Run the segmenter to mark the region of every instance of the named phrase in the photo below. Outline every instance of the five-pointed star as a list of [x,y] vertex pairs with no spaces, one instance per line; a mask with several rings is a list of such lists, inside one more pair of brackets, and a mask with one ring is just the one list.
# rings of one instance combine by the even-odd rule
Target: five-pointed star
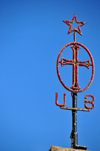
[[[87,23],[85,22],[81,22],[77,21],[77,18],[75,14],[74,15],[74,16],[72,20],[73,21],[69,21],[65,20],[63,22],[67,24],[68,26],[69,24],[69,29],[68,34],[72,32],[73,31],[75,31],[82,35],[82,33],[80,27],[85,24]],[[72,24],[74,23],[74,19],[78,25],[79,23],[78,28],[78,30],[75,28],[72,29]]]

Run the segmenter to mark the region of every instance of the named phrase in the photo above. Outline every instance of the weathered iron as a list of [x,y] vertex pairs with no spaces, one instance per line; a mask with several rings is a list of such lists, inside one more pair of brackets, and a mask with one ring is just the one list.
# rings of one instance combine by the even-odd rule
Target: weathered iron
[[[69,21],[65,20],[63,22],[70,26],[69,27],[68,34],[74,31],[74,42],[69,43],[64,46],[61,50],[58,56],[57,61],[57,71],[58,77],[61,83],[64,87],[66,89],[72,93],[72,108],[70,107],[65,107],[66,103],[66,93],[64,93],[64,102],[63,104],[59,104],[58,101],[58,94],[56,91],[56,105],[61,107],[60,108],[60,109],[71,110],[72,110],[72,130],[70,138],[71,138],[71,148],[75,149],[76,151],[78,148],[78,151],[82,149],[82,150],[86,150],[88,148],[85,146],[79,146],[78,143],[77,124],[77,111],[84,111],[88,112],[92,109],[93,109],[95,105],[94,104],[93,102],[95,99],[93,95],[87,95],[86,94],[85,99],[87,99],[87,97],[92,97],[92,101],[86,100],[84,100],[84,103],[90,103],[92,106],[93,107],[89,107],[85,104],[85,108],[87,109],[77,108],[77,93],[80,93],[88,89],[92,82],[94,78],[94,71],[95,73],[94,66],[94,61],[92,56],[90,52],[83,44],[76,42],[76,32],[82,35],[82,33],[80,27],[85,24],[87,23],[85,22],[79,22],[77,19],[76,15],[75,14],[72,20],[73,21]],[[88,84],[85,88],[81,89],[80,85],[79,87],[78,76],[78,66],[83,66],[89,69],[91,65],[92,69],[92,75],[90,80]],[[65,65],[72,65],[73,67],[73,83],[71,87],[69,89],[63,81],[60,75],[59,68],[59,64],[61,64],[62,68]],[[71,48],[73,51],[73,60],[68,60],[63,57],[62,58],[61,57],[62,53],[68,46],[71,46]],[[90,60],[84,61],[79,61],[78,58],[78,53],[81,47],[87,52],[90,58]],[[75,20],[78,25],[78,29],[74,28],[72,30],[72,25],[74,22]],[[59,59],[61,58],[61,60]]]
[[[62,85],[68,90],[74,93],[79,93],[85,91],[87,89],[88,89],[92,82],[94,78],[94,61],[92,56],[90,52],[83,44],[76,42],[72,42],[70,43],[65,45],[61,50],[58,56],[57,61],[57,71],[58,77]],[[92,67],[92,75],[90,81],[86,87],[81,90],[80,91],[80,87],[78,81],[78,66],[83,66],[88,68],[88,70],[91,65]],[[72,84],[71,88],[68,88],[61,78],[59,70],[59,62],[63,68],[64,65],[73,65],[73,86]],[[87,52],[88,53],[91,60],[91,62],[90,64],[90,60],[84,61],[78,61],[78,52],[80,48],[79,46],[83,47]],[[68,60],[63,57],[62,57],[61,61],[60,58],[62,53],[65,49],[65,48],[69,46],[72,45],[71,47],[73,51],[73,60]]]
[[[68,26],[69,24],[69,29],[68,34],[74,31],[74,32],[78,32],[81,36],[82,34],[80,27],[84,25],[85,24],[87,23],[85,22],[79,22],[77,19],[76,15],[74,13],[74,16],[72,20],[73,21],[69,21],[65,20],[63,22],[67,24]],[[78,27],[78,31],[77,28],[73,28],[72,30],[72,25],[74,22],[75,21],[78,25],[79,23]]]

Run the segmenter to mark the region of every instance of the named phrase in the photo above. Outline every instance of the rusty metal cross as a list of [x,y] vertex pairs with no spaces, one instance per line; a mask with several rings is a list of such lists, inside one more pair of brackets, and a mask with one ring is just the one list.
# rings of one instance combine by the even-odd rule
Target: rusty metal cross
[[60,62],[62,66],[67,65],[73,65],[73,85],[70,87],[74,90],[79,90],[80,88],[79,84],[78,83],[78,66],[84,66],[88,68],[91,66],[89,65],[91,65],[89,60],[85,61],[78,61],[78,52],[80,48],[78,45],[75,45],[71,46],[71,47],[73,51],[73,60],[68,60],[62,57],[61,61],[58,62]]

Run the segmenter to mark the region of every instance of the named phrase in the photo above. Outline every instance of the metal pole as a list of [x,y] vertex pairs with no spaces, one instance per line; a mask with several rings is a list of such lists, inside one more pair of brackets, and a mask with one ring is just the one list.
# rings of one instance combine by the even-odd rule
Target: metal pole
[[[77,111],[76,110],[72,110],[72,128],[71,141],[71,147],[75,149],[78,143],[78,139],[77,128]],[[77,108],[77,93],[73,93],[72,96],[72,106],[73,108]]]
[[74,42],[76,42],[76,31],[74,31]]
[[[72,130],[70,138],[71,138],[71,148],[78,149],[82,149],[86,150],[88,148],[85,146],[79,146],[78,144],[78,140],[77,125],[77,110],[74,110],[73,108],[72,112]],[[72,93],[72,107],[75,108],[77,108],[77,93]],[[77,65],[77,46],[75,49],[75,69]],[[77,71],[75,71],[75,86],[77,89]],[[76,31],[74,31],[74,42],[76,42]]]
[[[77,128],[77,110],[72,110],[72,127],[71,140],[71,147],[74,148],[76,147],[78,143],[78,139]],[[73,108],[77,108],[77,93],[72,93],[72,106]],[[76,31],[74,31],[74,42],[76,42]],[[77,87],[76,80],[76,76],[75,78],[75,84]],[[77,47],[75,50],[77,51]],[[76,53],[75,51],[75,55],[76,57]],[[76,73],[74,74],[76,75]]]

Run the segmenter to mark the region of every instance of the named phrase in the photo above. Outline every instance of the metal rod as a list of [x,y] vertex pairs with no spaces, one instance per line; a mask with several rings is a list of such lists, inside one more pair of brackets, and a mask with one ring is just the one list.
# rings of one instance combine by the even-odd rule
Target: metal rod
[[[78,140],[77,125],[77,109],[76,111],[77,107],[77,93],[72,93],[72,109],[73,107],[72,114],[72,130],[70,138],[71,136],[71,148],[76,149],[82,149],[86,150],[88,148],[85,146],[79,146],[78,144]],[[76,72],[78,71],[75,71],[75,86],[77,89],[77,73]],[[76,31],[74,31],[74,42],[76,42]],[[76,52],[75,50],[75,56],[78,56],[76,55],[77,51],[77,47],[75,48]],[[77,57],[76,60],[77,62]]]
[[[77,127],[77,111],[76,110],[72,110],[72,128],[71,141],[71,146],[72,148],[76,148],[77,144],[78,144],[78,140]],[[77,108],[77,93],[73,93],[72,98],[72,106],[73,108]]]
[[[86,150],[87,148],[87,146],[79,146],[78,143],[78,139],[77,126],[77,110],[72,110],[72,127],[71,140],[71,148],[76,149],[82,149]],[[72,107],[76,109],[77,107],[77,93],[73,93],[72,98]]]
[[61,107],[60,105],[60,109],[70,110],[83,111],[89,112],[91,110],[89,109],[76,108],[66,107]]
[[74,42],[76,42],[76,31],[74,31]]

